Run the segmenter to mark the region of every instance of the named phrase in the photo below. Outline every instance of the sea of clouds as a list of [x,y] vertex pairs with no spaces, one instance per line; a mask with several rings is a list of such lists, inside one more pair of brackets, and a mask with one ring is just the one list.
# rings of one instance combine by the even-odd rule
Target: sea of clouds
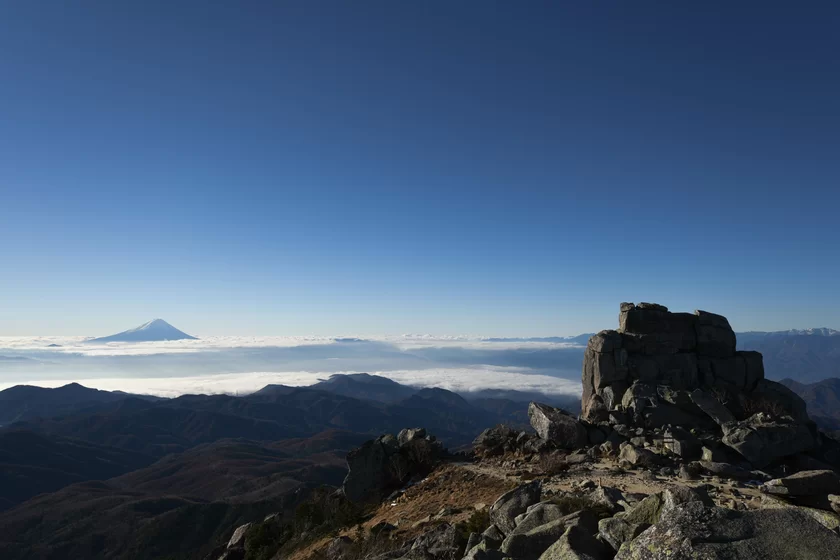
[[270,384],[297,386],[311,385],[336,373],[366,372],[381,375],[402,383],[419,387],[440,387],[464,393],[492,389],[538,392],[549,395],[579,395],[583,347],[578,342],[559,339],[495,339],[468,336],[438,337],[427,335],[404,335],[360,338],[352,337],[209,337],[198,340],[132,343],[96,343],[82,337],[0,337],[0,389],[20,384],[54,387],[73,382],[96,388],[170,397],[188,393],[218,394],[247,394]]

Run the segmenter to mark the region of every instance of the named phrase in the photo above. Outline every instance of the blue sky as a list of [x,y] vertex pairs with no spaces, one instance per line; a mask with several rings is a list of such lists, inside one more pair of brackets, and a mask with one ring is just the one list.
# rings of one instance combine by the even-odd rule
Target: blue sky
[[840,11],[833,3],[717,2],[328,2],[102,2],[5,2],[0,13],[0,335],[108,334],[160,316],[186,331],[201,334],[471,333],[503,335],[568,335],[615,326],[620,301],[656,301],[681,310],[703,308],[726,314],[738,331],[839,325],[840,201]]

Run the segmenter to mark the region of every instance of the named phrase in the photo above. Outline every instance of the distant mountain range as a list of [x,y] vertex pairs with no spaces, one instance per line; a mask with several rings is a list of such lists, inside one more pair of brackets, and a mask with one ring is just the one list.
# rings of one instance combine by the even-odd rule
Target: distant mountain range
[[[54,389],[19,386],[0,392],[0,419],[11,424],[0,430],[0,558],[204,558],[229,528],[274,512],[290,511],[318,485],[338,485],[346,473],[345,454],[363,441],[381,433],[395,433],[407,426],[423,426],[453,449],[469,444],[482,429],[500,423],[526,428],[529,395],[513,391],[470,394],[470,399],[445,389],[416,389],[373,374],[335,375],[309,388],[271,385],[249,396],[187,395],[173,399],[157,399],[90,389],[74,383]],[[572,397],[546,400],[558,405],[576,405]]]
[[[308,388],[269,385],[257,393],[240,397],[225,395],[186,395],[172,400],[90,389],[75,383],[53,389],[19,385],[0,392],[0,422],[6,426],[0,433],[0,510],[40,493],[57,490],[64,485],[85,480],[104,479],[144,467],[170,454],[181,454],[192,448],[231,438],[243,438],[256,442],[273,442],[297,438],[309,438],[324,431],[337,430],[365,438],[409,426],[424,426],[453,448],[469,444],[482,429],[500,423],[527,427],[527,403],[533,395],[510,392],[471,395],[470,400],[445,389],[416,389],[372,374],[337,375]],[[574,397],[543,400],[575,409]]]
[[88,342],[154,342],[184,340],[197,340],[197,338],[183,332],[174,327],[162,319],[155,319],[138,327],[112,335],[89,340]]
[[777,380],[789,378],[805,384],[833,377],[840,377],[840,331],[826,328],[770,332],[746,332],[737,334],[738,349],[759,351],[763,354],[766,377]]
[[814,383],[806,384],[790,379],[785,379],[780,382],[796,393],[805,400],[810,418],[826,431],[840,431],[840,378],[829,378]]

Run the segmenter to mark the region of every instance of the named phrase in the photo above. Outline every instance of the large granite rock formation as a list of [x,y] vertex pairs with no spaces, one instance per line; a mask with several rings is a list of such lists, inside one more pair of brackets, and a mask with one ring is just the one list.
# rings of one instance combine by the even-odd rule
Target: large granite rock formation
[[619,318],[619,331],[603,331],[590,338],[585,354],[583,373],[583,394],[582,403],[585,413],[593,407],[593,396],[598,395],[604,403],[620,402],[625,391],[635,382],[653,386],[664,385],[676,390],[690,390],[714,387],[722,391],[749,392],[765,377],[761,353],[736,351],[736,336],[727,319],[721,315],[700,311],[693,313],[671,313],[663,305],[644,303],[638,304],[622,303]]
[[585,354],[583,368],[582,421],[608,430],[610,425],[622,424],[646,430],[664,430],[665,448],[686,459],[699,458],[701,443],[675,426],[716,435],[728,446],[757,467],[763,467],[774,460],[813,449],[818,443],[815,430],[809,422],[803,400],[780,384],[764,379],[763,357],[758,352],[736,351],[736,337],[726,317],[708,312],[672,313],[662,305],[621,303],[618,330],[603,331],[590,338]]

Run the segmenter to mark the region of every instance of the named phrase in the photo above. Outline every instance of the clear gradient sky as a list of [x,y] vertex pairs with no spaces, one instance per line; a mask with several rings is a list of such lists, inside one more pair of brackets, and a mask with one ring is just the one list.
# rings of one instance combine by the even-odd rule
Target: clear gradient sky
[[564,336],[616,326],[620,301],[656,301],[681,310],[703,308],[727,314],[737,331],[840,326],[840,10],[836,2],[416,1],[376,0],[257,2],[79,0],[74,2],[14,1],[0,3],[0,335],[109,334],[159,316],[195,335],[418,333]]

